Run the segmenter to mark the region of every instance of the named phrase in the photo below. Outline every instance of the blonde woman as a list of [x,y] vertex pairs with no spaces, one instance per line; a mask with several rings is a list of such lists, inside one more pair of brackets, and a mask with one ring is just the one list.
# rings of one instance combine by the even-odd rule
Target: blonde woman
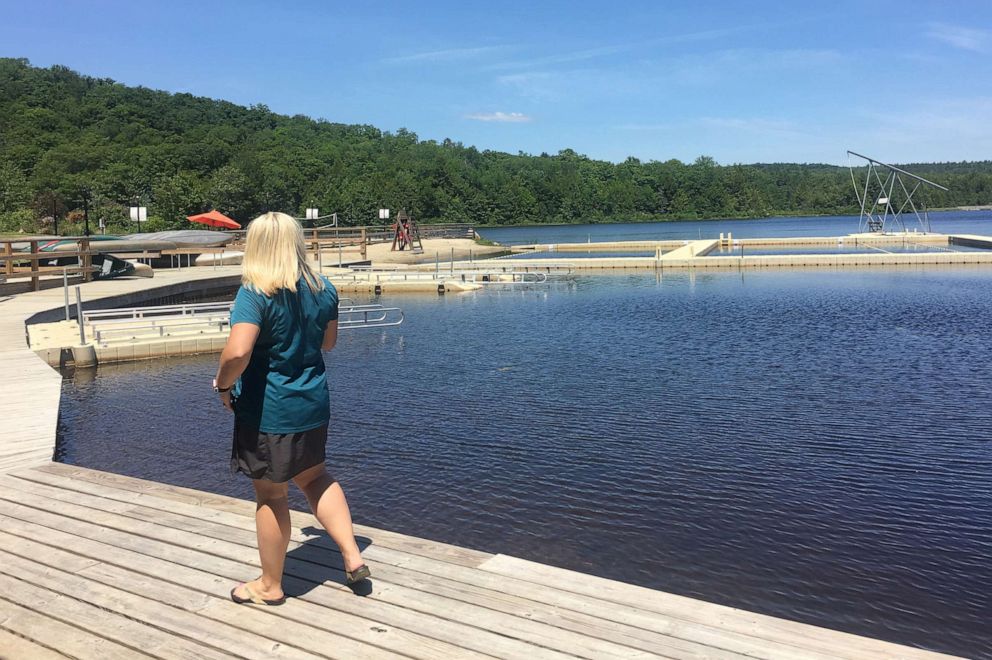
[[256,525],[262,575],[231,590],[234,602],[279,605],[286,601],[281,584],[291,529],[288,501],[288,481],[292,481],[303,491],[314,514],[340,548],[349,585],[370,576],[355,540],[349,508],[342,487],[325,471],[325,447],[329,416],[329,397],[322,354],[335,346],[338,329],[338,295],[332,284],[308,265],[300,224],[284,213],[267,213],[252,221],[247,232],[242,281],[231,312],[231,333],[221,356],[214,386],[224,406],[235,413],[231,468],[252,478],[256,496]]

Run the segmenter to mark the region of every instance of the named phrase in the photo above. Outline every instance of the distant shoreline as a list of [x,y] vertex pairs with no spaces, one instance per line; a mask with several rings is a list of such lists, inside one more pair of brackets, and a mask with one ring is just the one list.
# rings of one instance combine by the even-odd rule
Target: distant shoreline
[[[856,213],[826,213],[780,214],[764,216],[718,217],[696,218],[675,218],[635,219],[570,222],[527,223],[515,224],[479,224],[473,225],[477,229],[528,228],[551,227],[561,227],[587,225],[607,225],[682,222],[731,222],[755,220],[768,220],[788,218],[820,218],[825,217],[856,218],[860,215]],[[931,212],[974,211],[992,211],[992,205],[981,205],[977,206],[963,206],[936,208],[927,209]],[[424,222],[423,226],[428,227],[429,223]]]

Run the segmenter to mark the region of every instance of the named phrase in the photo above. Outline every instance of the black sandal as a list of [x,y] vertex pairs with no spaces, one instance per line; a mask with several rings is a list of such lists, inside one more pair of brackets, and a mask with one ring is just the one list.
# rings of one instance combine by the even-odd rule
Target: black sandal
[[[231,590],[230,594],[232,601],[238,604],[245,604],[249,603],[262,604],[270,606],[278,606],[285,603],[286,597],[284,596],[279,599],[263,599],[256,594],[247,583],[243,583],[235,587]],[[236,591],[238,586],[244,586],[249,598],[242,598],[236,595]]]
[[345,570],[346,581],[348,585],[352,585],[367,579],[372,575],[368,567],[364,563],[352,571]]

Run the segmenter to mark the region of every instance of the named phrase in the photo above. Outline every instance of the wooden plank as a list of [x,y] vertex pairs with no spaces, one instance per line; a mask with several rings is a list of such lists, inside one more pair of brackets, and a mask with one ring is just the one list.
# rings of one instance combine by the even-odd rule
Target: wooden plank
[[[254,519],[254,505],[236,498],[165,484],[57,463],[38,468],[49,473],[63,475],[75,480],[108,486],[132,493],[137,493],[175,502],[180,502],[219,511],[233,512],[238,515]],[[390,547],[395,549],[466,566],[477,566],[495,555],[480,551],[409,536],[356,524],[355,529],[357,535],[375,537],[377,545]],[[308,512],[291,511],[292,524],[299,528],[314,526],[319,528],[319,522]],[[129,501],[136,501],[133,495],[126,495]]]
[[[766,653],[779,653],[781,657],[792,657],[808,644],[805,634],[790,642],[772,637],[773,644],[766,644],[760,635],[752,636],[754,631],[747,631],[741,636],[715,630],[703,620],[702,625],[679,618],[677,614],[662,617],[654,613],[641,611],[618,604],[604,605],[594,598],[582,599],[566,592],[557,596],[556,606],[561,606],[563,600],[579,610],[597,606],[606,619],[615,618],[616,622],[635,621],[640,625],[664,634],[672,634],[673,630],[697,643],[724,646],[740,652],[752,652],[759,649]],[[193,521],[169,512],[141,511],[137,508],[123,513],[154,523],[164,524],[220,539],[234,540],[243,545],[253,546],[254,536],[247,521],[242,523],[243,529],[236,534],[229,526],[218,525],[213,528],[202,521]],[[321,548],[299,547],[294,542],[299,558],[316,564],[330,566],[340,570],[340,564],[335,555],[329,555]],[[416,581],[409,583],[410,575],[384,566],[385,572],[379,570],[377,576],[400,585],[424,584]],[[447,596],[475,602],[487,595],[481,592],[467,593],[463,585],[456,589],[448,589]],[[59,492],[47,492],[42,489],[40,493],[100,506],[99,500],[91,501],[85,498],[71,497]],[[511,588],[516,593],[520,593],[521,586],[533,593],[547,590],[545,586],[535,591],[535,585],[522,581]],[[435,578],[426,585],[437,595],[448,586]],[[367,556],[391,561],[381,555],[385,550],[372,545]],[[449,566],[434,568],[435,574],[442,576],[454,570]],[[401,556],[396,563],[408,563],[416,557]],[[470,576],[458,576],[458,581],[468,581]],[[117,509],[117,504],[103,507]],[[497,582],[506,580],[492,576]],[[613,638],[608,635],[602,635],[609,640]],[[814,651],[808,651],[806,655],[813,655]]]
[[[506,590],[558,608],[568,608],[578,612],[594,612],[606,622],[625,623],[688,642],[680,647],[677,641],[671,643],[673,649],[690,653],[699,649],[696,645],[712,646],[742,653],[760,653],[792,658],[803,649],[807,656],[836,654],[837,632],[750,613],[676,596],[679,606],[660,613],[652,609],[641,609],[622,602],[604,602],[594,595],[583,596],[567,590],[547,589],[548,580],[539,583],[472,571],[390,550],[374,544],[366,551],[367,558],[383,562],[377,565],[377,576],[399,585],[430,590],[437,595],[477,602],[489,602],[491,608],[518,615],[525,609],[483,589]],[[137,508],[125,513],[150,522],[156,522],[251,546],[255,540],[250,519],[230,516],[225,525],[212,526],[204,521],[191,521],[168,510],[142,512]],[[307,540],[306,536],[295,535],[293,545],[300,559],[340,569],[340,560],[313,547],[300,547],[296,540]],[[616,639],[616,632],[607,625],[582,631],[606,639]],[[404,566],[435,577],[425,582],[412,573],[390,568],[389,564]],[[39,493],[101,505],[99,501],[68,497],[61,493],[43,491]],[[576,629],[552,616],[542,620],[566,629]],[[726,630],[726,621],[734,616],[740,618],[736,629]],[[531,603],[528,612],[530,620],[536,620],[534,608],[541,614],[539,604]],[[630,644],[644,649],[635,635]],[[635,586],[653,596],[661,593]],[[74,482],[64,481],[62,485],[72,489]],[[234,532],[228,524],[240,526],[240,532]],[[890,653],[892,644],[879,652]],[[704,610],[694,617],[693,608]],[[719,628],[712,625],[714,620],[721,620]],[[21,476],[29,479],[33,470]],[[575,573],[584,579],[593,577]],[[468,584],[480,587],[473,591]],[[116,510],[118,505],[105,505]],[[310,540],[309,545],[321,545]]]
[[3,242],[4,249],[3,253],[5,273],[6,277],[9,278],[13,275],[13,261],[9,258],[13,253],[12,242]]
[[816,648],[839,657],[862,658],[929,658],[941,657],[933,652],[759,614],[576,572],[504,555],[498,555],[480,567],[481,571],[488,571],[508,579],[522,580],[540,585],[557,584],[561,589],[601,599],[618,605],[629,604],[661,614],[670,613],[678,615],[687,620],[716,622],[725,630],[759,636],[806,648]]
[[[416,608],[417,599],[406,603],[402,593],[393,598],[383,598],[394,590],[389,587],[375,589],[365,598],[358,598],[345,586],[325,583],[329,572],[308,562],[301,563],[311,569],[288,571],[283,583],[286,592],[298,598],[334,609],[381,621],[387,625],[403,629],[485,654],[503,657],[564,658],[565,654],[530,644],[508,636],[502,631],[497,632],[458,621],[443,615],[433,615]],[[75,508],[67,504],[58,506],[61,515],[51,513],[51,503],[36,502],[34,507],[0,498],[0,514],[64,530],[83,537],[107,542],[119,547],[132,549],[182,565],[195,566],[234,581],[244,579],[252,572],[257,573],[257,553],[249,550],[241,561],[203,551],[200,540],[182,532],[168,541],[158,541],[145,534],[147,527],[137,530],[117,530],[114,524],[126,526],[139,523],[117,515],[76,507],[89,516],[84,519],[66,517],[66,509]],[[452,603],[449,614],[458,614],[458,603]]]
[[[116,613],[130,621],[131,632],[139,636],[131,637],[131,643],[162,657],[183,657],[226,658],[231,654],[245,658],[286,658],[311,659],[319,657],[295,647],[278,643],[248,631],[205,619],[154,599],[136,595],[48,566],[44,566],[0,550],[0,573],[22,581],[13,587],[26,597],[34,590],[46,589],[50,592],[64,594],[78,604],[85,604],[106,614]],[[145,624],[146,631],[134,626],[138,622]]]
[[[578,597],[570,593],[556,594],[555,590],[525,582],[514,585],[497,576],[464,567],[380,547],[374,543],[366,552],[367,559],[375,560],[376,577],[408,587],[484,606],[488,608],[578,633],[616,642],[644,651],[661,652],[673,657],[718,657],[724,653],[715,646],[723,644],[741,650],[753,650],[757,642],[749,639],[736,639],[710,627],[695,625],[627,607],[603,603],[595,599]],[[217,525],[214,529],[199,527],[197,532],[251,546],[254,542],[254,522],[248,518],[216,511],[211,521],[239,527],[237,531],[228,526]],[[293,530],[294,549],[313,551],[314,556],[299,554],[299,558],[340,570],[344,567],[338,557],[324,552],[337,549],[327,537],[314,539]],[[189,504],[162,502],[165,506],[178,507],[174,513],[194,514],[198,511]],[[167,510],[151,511],[145,520],[159,523],[174,512]],[[80,486],[79,482],[58,478],[47,480],[51,485]],[[43,477],[42,471],[32,470],[18,476],[25,479]],[[146,506],[153,500],[146,495],[139,495],[137,501]],[[306,542],[318,547],[301,547],[297,542]],[[133,494],[127,493],[127,501],[133,500]],[[679,636],[670,636],[674,629]],[[93,491],[92,485],[83,492]],[[227,520],[217,520],[219,514]],[[513,595],[504,593],[509,588]],[[109,489],[101,487],[98,492]]]
[[[375,584],[380,586],[367,597],[472,626],[495,630],[522,641],[571,654],[578,652],[585,657],[649,657],[649,654],[601,640],[560,630],[525,619],[509,616],[464,602],[457,601],[378,580]],[[174,528],[160,522],[145,521],[127,517],[131,512],[125,511],[116,520],[109,517],[116,514],[99,509],[102,499],[79,493],[65,493],[40,484],[24,482],[17,485],[16,495],[25,504],[52,508],[51,500],[38,502],[36,498],[50,495],[59,502],[59,511],[75,510],[77,516],[94,520],[100,515],[100,524],[123,530],[131,529],[135,532],[172,543],[190,543],[200,549],[207,549],[212,553],[256,566],[258,562],[253,533],[241,536],[244,544],[200,535],[207,522],[183,517],[186,528]],[[292,551],[286,559],[286,574],[310,581],[323,582],[330,575],[339,580],[343,577],[343,570],[296,558]],[[59,498],[69,499],[98,507],[90,509]],[[115,509],[127,503],[110,502],[105,509]],[[9,499],[12,494],[7,490],[0,492],[0,498]],[[157,512],[161,519],[166,512]],[[228,528],[228,535],[237,530]],[[175,524],[184,521],[172,520]]]
[[50,460],[49,450],[46,449],[38,455],[13,459],[4,459],[0,460],[0,473],[17,470],[21,470],[27,467],[42,465]]
[[[834,654],[835,632],[748,613],[680,597],[679,606],[660,613],[652,608],[639,608],[621,601],[604,602],[593,594],[584,596],[564,589],[548,589],[547,584],[568,584],[546,580],[540,583],[471,570],[393,551],[374,544],[365,551],[367,559],[382,561],[375,565],[378,577],[400,586],[429,591],[436,595],[473,602],[487,602],[502,612],[545,622],[567,630],[576,628],[541,609],[541,604],[594,615],[613,624],[628,624],[671,638],[669,648],[687,653],[697,652],[702,645],[740,653],[757,653],[770,657],[794,657],[801,652],[810,657]],[[52,486],[34,482],[24,487],[27,491],[125,514],[145,521],[254,547],[253,523],[250,519],[229,515],[226,524],[183,516],[172,511],[133,506],[129,509],[120,509],[127,501],[104,502],[99,496],[77,490],[74,496]],[[322,548],[301,546],[299,540],[307,541],[307,537],[296,534],[291,544],[296,556],[314,564],[341,570],[340,559]],[[524,607],[500,597],[499,591],[508,591],[535,600]],[[712,626],[715,615],[723,624],[731,614],[744,617],[737,629],[727,630],[724,625]],[[64,478],[47,481],[68,488],[95,489]],[[18,478],[45,480],[44,470],[28,470]],[[614,639],[607,624],[597,630],[601,639]],[[390,568],[390,564],[416,569],[421,574]],[[692,607],[705,609],[699,616],[692,616]],[[631,643],[644,651],[644,647],[633,635]],[[596,635],[597,627],[580,632]],[[535,610],[544,615],[534,619]],[[637,587],[651,594],[658,592]],[[423,575],[433,576],[424,581]],[[720,608],[715,614],[711,607]]]
[[[260,611],[267,616],[285,619],[280,624],[266,620],[265,625],[275,627],[271,637],[278,640],[283,631],[291,631],[294,639],[312,641],[306,648],[330,648],[330,642],[339,652],[352,657],[364,657],[371,651],[378,656],[385,650],[415,658],[461,658],[484,657],[462,648],[384,625],[380,622],[333,610],[299,599],[293,599],[285,606],[269,609],[260,609],[236,606],[228,600],[227,593],[233,584],[229,580],[198,569],[20,520],[0,515],[0,523],[8,533],[0,532],[0,540],[4,550],[28,558],[32,556],[44,558],[44,563],[51,565],[54,558],[48,549],[66,547],[83,557],[97,560],[91,568],[81,569],[80,574],[115,587],[138,593],[145,591],[141,581],[147,577],[176,583],[208,597],[197,611],[199,615],[262,633],[255,622]],[[331,634],[315,637],[312,633],[295,631],[293,622],[303,623]],[[195,602],[192,595],[180,594],[176,602]],[[9,542],[6,537],[20,537],[20,543]],[[364,643],[356,645],[349,637]]]
[[[5,563],[0,563],[0,594],[9,601],[27,605],[36,612],[43,614],[48,618],[75,626],[88,632],[129,648],[128,652],[116,657],[152,656],[164,659],[198,657],[222,659],[231,657],[188,640],[173,637],[157,629],[57,592],[42,588],[28,581],[12,577],[9,572],[10,568]],[[44,625],[25,635],[56,648],[49,640],[48,625]],[[4,627],[9,629],[8,622],[4,622]]]
[[[57,652],[73,658],[101,660],[130,660],[136,658],[150,658],[151,656],[59,620],[11,602],[0,597],[0,628],[28,640],[36,641]],[[36,656],[15,654],[13,649],[8,649],[0,638],[0,651],[4,652],[1,657],[16,660],[22,659],[32,659]]]
[[[225,596],[205,594],[184,586],[90,559],[86,568],[73,572],[84,578],[137,595],[154,594],[156,601],[190,612],[203,619],[202,625],[214,631],[232,632],[234,637],[240,637],[234,627],[246,631],[245,642],[253,645],[259,641],[257,635],[264,637],[263,648],[273,640],[292,647],[303,647],[319,650],[334,649],[336,653],[352,658],[371,658],[383,655],[383,649],[365,644],[361,644],[342,636],[329,634],[305,624],[271,614],[276,610],[238,606]],[[61,569],[64,562],[80,559],[77,555],[27,539],[0,532],[0,550],[29,561],[38,557],[45,566]],[[223,645],[224,636],[220,635],[217,641],[225,650],[238,650]],[[92,603],[101,606],[104,600]]]
[[[0,628],[0,659],[10,659],[23,658],[33,660],[65,660],[66,656],[13,633]],[[4,617],[4,605],[7,601],[0,601],[0,622]]]

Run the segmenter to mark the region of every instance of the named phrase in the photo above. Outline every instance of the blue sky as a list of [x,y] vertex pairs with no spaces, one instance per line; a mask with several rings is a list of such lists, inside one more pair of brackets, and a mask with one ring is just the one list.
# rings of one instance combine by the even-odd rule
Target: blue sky
[[245,104],[262,103],[279,112],[416,132],[423,139],[452,139],[484,149],[549,154],[568,147],[597,159],[691,160],[705,153],[723,164],[778,161],[845,163],[848,148],[891,162],[992,159],[992,2],[964,0],[949,2],[703,2],[541,2],[305,2],[188,2],[0,0],[0,56],[27,57],[35,65],[63,64],[86,74],[169,91],[183,91]]

